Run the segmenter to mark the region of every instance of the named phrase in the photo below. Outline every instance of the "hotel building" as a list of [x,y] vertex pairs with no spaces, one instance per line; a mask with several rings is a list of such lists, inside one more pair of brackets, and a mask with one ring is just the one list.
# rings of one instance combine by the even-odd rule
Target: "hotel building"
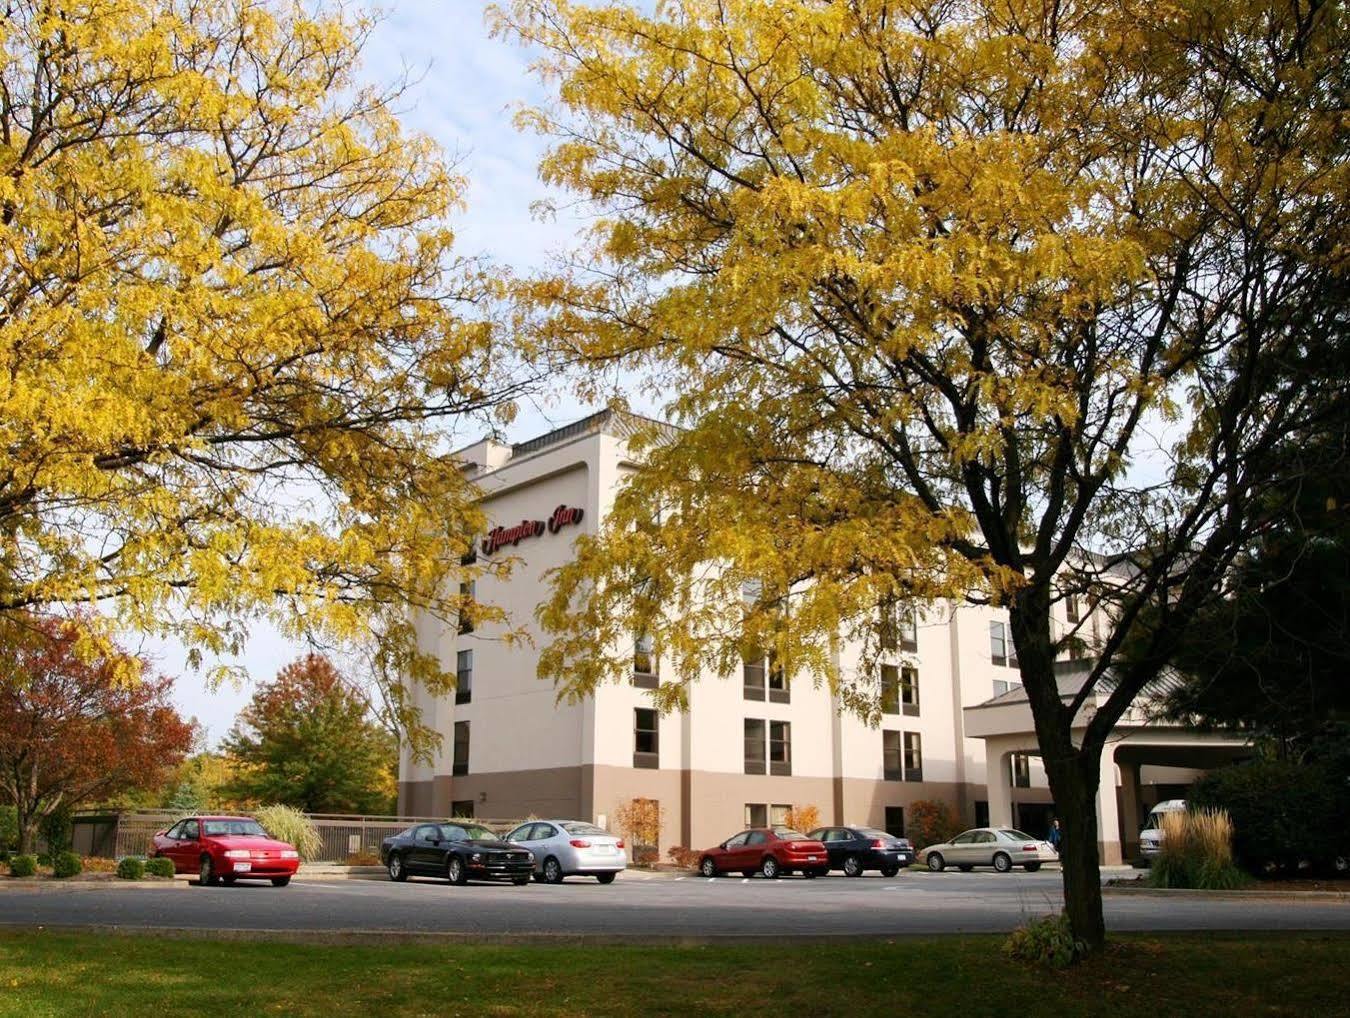
[[[402,816],[575,817],[605,825],[618,807],[636,798],[659,800],[664,814],[658,849],[712,845],[743,828],[779,821],[789,807],[816,806],[823,824],[869,825],[902,834],[913,802],[944,799],[965,825],[1012,824],[1043,834],[1052,806],[1002,610],[963,604],[933,605],[899,630],[891,656],[881,659],[884,718],[877,729],[841,712],[829,689],[802,675],[790,684],[759,662],[732,676],[705,675],[691,686],[688,711],[661,716],[648,699],[662,665],[641,644],[634,648],[634,675],[629,685],[605,685],[579,705],[556,703],[553,686],[536,677],[537,648],[548,639],[533,620],[547,570],[568,560],[576,535],[597,530],[626,474],[640,467],[628,453],[629,418],[606,411],[514,446],[485,439],[459,453],[483,495],[483,506],[494,528],[479,554],[513,555],[519,560],[509,579],[481,578],[473,596],[506,609],[512,625],[530,631],[535,644],[503,642],[496,626],[456,627],[425,618],[417,620],[420,643],[457,670],[458,690],[442,697],[416,691],[424,722],[441,735],[441,746],[429,764],[402,756],[398,805]],[[1103,759],[1100,844],[1104,863],[1130,856],[1138,826],[1153,802],[1181,795],[1197,771],[1242,753],[1240,744],[1157,723],[1139,712],[1126,718]],[[857,668],[861,651],[845,647],[840,667]],[[1064,689],[1073,692],[1073,664],[1066,662]]]

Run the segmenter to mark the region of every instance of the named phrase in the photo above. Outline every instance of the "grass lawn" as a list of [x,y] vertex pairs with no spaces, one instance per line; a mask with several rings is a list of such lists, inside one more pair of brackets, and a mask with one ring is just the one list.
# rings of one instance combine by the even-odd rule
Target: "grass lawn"
[[1350,934],[1150,935],[1116,937],[1107,954],[1066,974],[1025,968],[1002,958],[999,937],[978,936],[777,947],[528,947],[407,945],[338,946],[189,940],[41,932],[28,934],[0,933],[0,1016],[189,1014],[382,1015],[474,1016],[519,1015],[705,1015],[760,1013],[770,1001],[779,1015],[885,1014],[898,1016],[1059,1015],[1147,1016],[1350,1015]]

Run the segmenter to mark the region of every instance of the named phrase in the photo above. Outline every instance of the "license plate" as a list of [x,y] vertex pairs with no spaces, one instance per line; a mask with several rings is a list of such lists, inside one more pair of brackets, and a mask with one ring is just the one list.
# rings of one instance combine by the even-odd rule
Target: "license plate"
[[236,872],[246,872],[251,871],[251,863],[247,862],[236,862],[233,867]]
[[809,856],[807,861],[813,861],[811,862],[819,861],[819,857],[817,856]]

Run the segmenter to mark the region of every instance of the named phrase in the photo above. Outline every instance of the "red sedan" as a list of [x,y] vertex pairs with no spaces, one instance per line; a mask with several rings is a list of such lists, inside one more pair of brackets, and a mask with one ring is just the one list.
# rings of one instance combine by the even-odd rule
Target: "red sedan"
[[180,820],[166,831],[159,832],[153,837],[151,855],[171,859],[178,873],[198,873],[201,886],[211,886],[220,881],[230,885],[238,879],[269,879],[274,886],[286,886],[299,867],[299,855],[294,846],[271,838],[255,819],[244,817],[222,816],[198,816]]
[[726,872],[739,872],[747,878],[757,872],[770,879],[796,871],[809,878],[828,873],[829,867],[827,850],[821,842],[809,839],[801,833],[784,828],[756,828],[741,832],[718,846],[704,851],[699,862],[700,873],[707,878]]

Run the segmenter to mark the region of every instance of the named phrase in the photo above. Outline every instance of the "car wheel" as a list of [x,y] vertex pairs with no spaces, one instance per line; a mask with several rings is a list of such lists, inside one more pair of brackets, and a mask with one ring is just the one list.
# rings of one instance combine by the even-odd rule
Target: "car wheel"
[[448,880],[451,884],[459,886],[467,883],[467,871],[463,859],[457,855],[452,855],[448,858],[446,871]]
[[611,872],[612,873],[601,873],[596,875],[596,878],[599,883],[603,885],[608,885],[614,882],[616,874]]
[[898,874],[900,867],[889,866],[881,869],[881,875],[885,878],[889,879],[894,877]]
[[993,859],[993,866],[995,870],[1001,873],[1008,873],[1012,868],[1011,859],[1004,853],[1000,852],[995,855]]
[[562,884],[564,876],[560,863],[555,857],[550,856],[546,859],[543,869],[544,881],[549,884]]
[[512,876],[512,883],[517,886],[526,886],[530,881],[530,876],[527,875]]
[[401,882],[406,881],[408,876],[402,856],[397,853],[391,853],[388,860],[387,867],[388,873],[391,880],[397,882]]
[[199,878],[199,882],[200,886],[214,886],[217,882],[217,878],[211,858],[208,856],[203,856],[200,861]]
[[781,869],[776,859],[772,856],[767,856],[761,861],[760,871],[766,879],[776,879],[780,875]]
[[945,862],[941,854],[934,852],[927,855],[927,865],[931,872],[942,872],[945,867]]
[[1037,872],[1041,867],[1041,863],[1039,862],[1026,863],[1024,868],[1028,872]]
[[851,854],[845,858],[843,866],[843,871],[846,876],[851,877],[862,877],[864,869],[861,859],[856,855]]
[[699,867],[699,871],[702,876],[706,878],[712,878],[716,876],[716,865],[714,860],[710,857],[704,857],[700,862]]
[[277,877],[271,878],[271,882],[274,887],[283,887],[288,886],[291,881],[291,876],[283,876],[281,877]]

